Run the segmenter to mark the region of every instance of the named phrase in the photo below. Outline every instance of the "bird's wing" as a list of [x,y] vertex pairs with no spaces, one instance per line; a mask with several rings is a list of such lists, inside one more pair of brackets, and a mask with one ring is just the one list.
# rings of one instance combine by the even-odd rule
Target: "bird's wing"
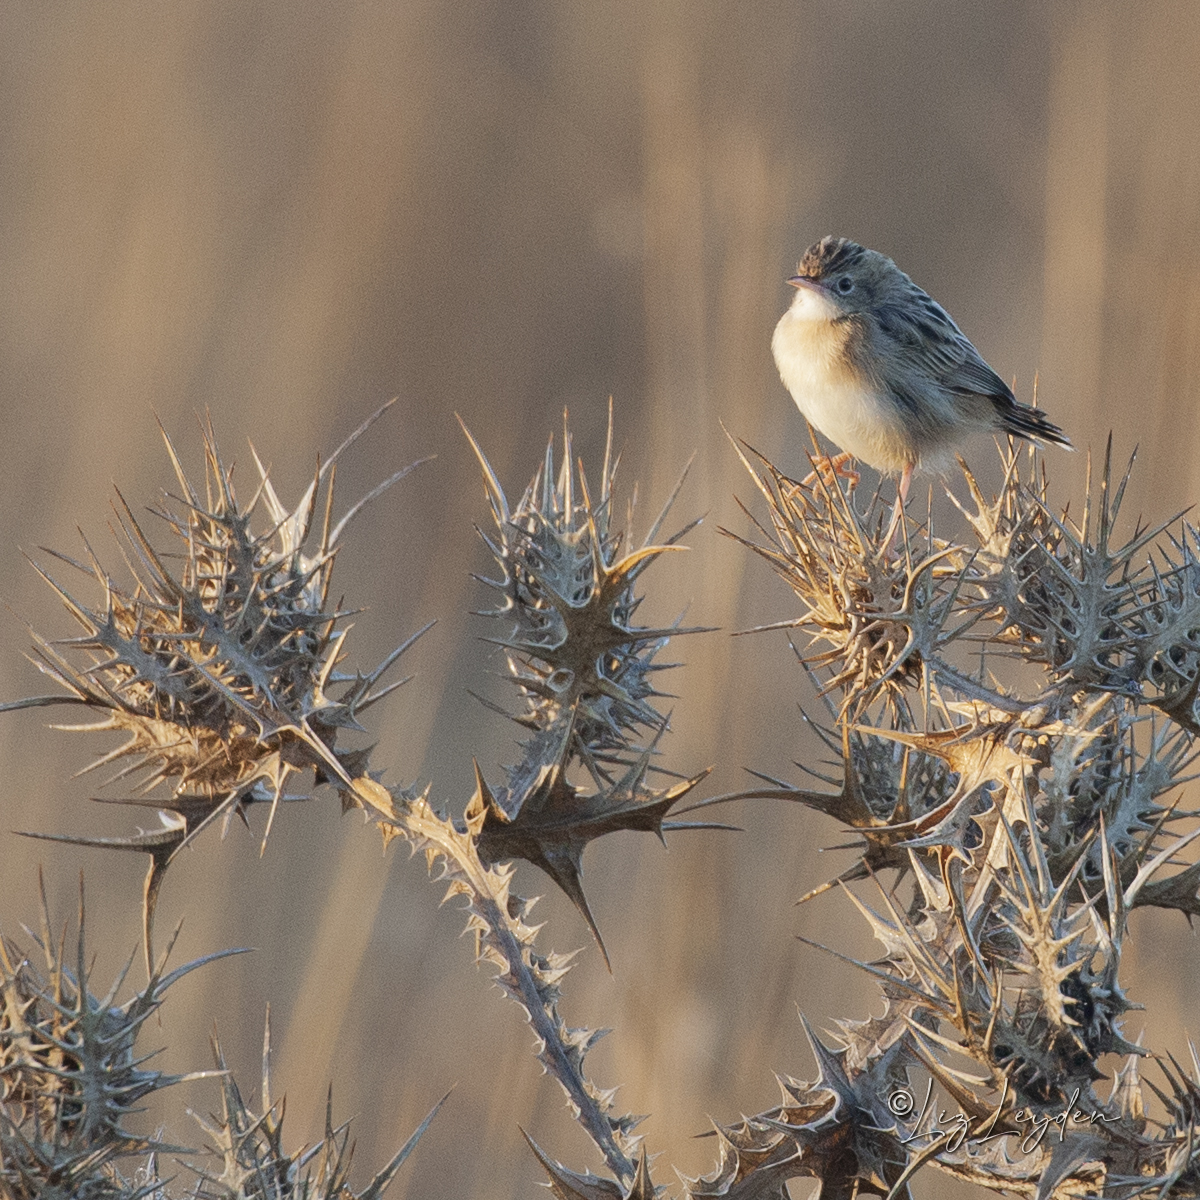
[[954,394],[983,396],[993,399],[1002,408],[1016,401],[1011,390],[986,362],[944,309],[922,290],[919,295],[906,297],[906,303],[882,306],[877,313],[880,329],[902,351],[909,369],[926,377],[929,381]]
[[876,359],[890,364],[884,381],[894,399],[915,419],[949,427],[965,417],[972,422],[981,420],[1011,435],[1070,447],[1066,434],[1040,411],[1017,402],[1012,391],[980,355],[942,307],[916,286],[896,302],[880,305],[875,311]]
[[985,396],[995,401],[1003,409],[1015,403],[1015,397],[1010,388],[982,358],[969,341],[959,335],[966,352],[958,366],[944,374],[942,382],[951,390],[960,394],[972,394]]

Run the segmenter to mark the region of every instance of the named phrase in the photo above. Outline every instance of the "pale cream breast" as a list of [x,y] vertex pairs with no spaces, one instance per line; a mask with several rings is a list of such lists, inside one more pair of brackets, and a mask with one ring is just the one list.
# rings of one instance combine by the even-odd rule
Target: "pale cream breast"
[[915,463],[919,455],[907,437],[889,398],[880,396],[867,379],[855,370],[844,355],[849,326],[829,319],[834,307],[819,292],[800,288],[791,308],[779,320],[772,339],[773,354],[782,379],[804,417],[820,432],[862,462],[883,471],[898,472]]

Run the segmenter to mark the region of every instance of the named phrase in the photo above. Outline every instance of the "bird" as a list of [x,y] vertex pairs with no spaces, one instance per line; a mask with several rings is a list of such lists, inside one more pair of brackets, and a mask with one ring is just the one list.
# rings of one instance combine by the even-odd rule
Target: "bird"
[[808,423],[842,448],[843,453],[827,461],[838,472],[852,457],[882,472],[901,477],[888,542],[890,546],[915,470],[942,471],[973,433],[992,430],[1037,442],[1072,448],[1068,437],[1041,410],[1018,403],[1011,389],[987,363],[943,307],[884,255],[845,238],[826,236],[808,248],[788,282],[797,292],[773,331],[772,351],[783,382]]

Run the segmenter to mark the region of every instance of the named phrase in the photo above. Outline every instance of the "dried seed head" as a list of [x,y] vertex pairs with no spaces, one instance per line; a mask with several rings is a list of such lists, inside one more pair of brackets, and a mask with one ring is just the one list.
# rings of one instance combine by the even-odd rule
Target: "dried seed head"
[[[487,865],[520,856],[544,869],[575,903],[604,951],[581,884],[581,854],[592,839],[620,829],[663,830],[699,826],[665,820],[671,809],[707,772],[657,790],[648,781],[669,718],[650,703],[659,696],[651,676],[664,665],[654,661],[671,637],[700,629],[638,626],[633,618],[642,600],[635,587],[646,568],[666,552],[683,549],[678,541],[699,522],[694,520],[661,545],[654,542],[682,485],[682,477],[638,549],[626,550],[633,536],[613,522],[615,460],[610,405],[608,437],[598,496],[593,498],[582,464],[573,469],[570,430],[564,427],[562,465],[556,471],[553,441],[518,505],[512,506],[480,447],[463,426],[479,460],[496,528],[493,538],[481,533],[500,567],[500,578],[482,580],[502,596],[498,606],[481,614],[509,625],[505,635],[487,640],[505,649],[511,678],[521,692],[522,708],[512,718],[534,732],[522,745],[522,761],[508,769],[506,786],[490,787],[477,770],[477,790],[465,816],[477,835],[478,853]],[[571,781],[574,767],[583,767],[592,786],[586,790]]]
[[[290,778],[311,768],[317,782],[334,781],[345,787],[367,771],[367,752],[337,748],[339,730],[362,730],[358,716],[395,686],[374,687],[413,638],[367,675],[339,672],[346,634],[342,613],[328,603],[332,571],[343,530],[362,507],[413,468],[395,473],[335,524],[332,518],[334,467],[339,456],[386,410],[386,406],[365,422],[319,470],[294,510],[283,507],[257,454],[258,482],[248,502],[240,501],[210,425],[204,430],[205,478],[203,489],[192,485],[168,436],[162,432],[181,492],[155,511],[176,540],[172,554],[157,551],[119,492],[115,516],[131,583],[118,583],[86,543],[86,562],[49,552],[90,578],[100,589],[100,602],[88,605],[38,567],[84,631],[82,636],[56,643],[34,634],[37,666],[64,689],[65,695],[33,698],[3,707],[11,709],[57,703],[82,705],[98,718],[72,729],[121,732],[126,739],[88,769],[120,763],[116,779],[140,774],[138,802],[164,811],[164,829],[126,839],[67,838],[72,841],[148,852],[153,859],[146,889],[146,956],[152,958],[150,928],[157,892],[168,863],[208,824],[263,801],[272,804],[267,833]],[[170,793],[149,796],[160,784]]]
[[[86,966],[82,893],[74,968],[65,963],[62,942],[52,940],[43,890],[43,929],[39,942],[45,974],[11,941],[0,936],[0,1194],[9,1200],[164,1200],[168,1194],[157,1172],[157,1155],[191,1151],[130,1132],[125,1122],[143,1110],[140,1102],[169,1085],[219,1074],[222,1088],[222,1114],[202,1123],[221,1167],[189,1166],[197,1180],[187,1194],[197,1200],[379,1200],[437,1111],[438,1104],[399,1152],[362,1192],[351,1191],[347,1179],[351,1156],[348,1123],[334,1128],[328,1110],[325,1137],[317,1147],[288,1154],[282,1144],[282,1103],[270,1102],[270,1014],[263,1049],[262,1113],[247,1107],[214,1038],[215,1071],[173,1076],[143,1068],[147,1055],[138,1053],[136,1043],[146,1019],[158,1010],[171,984],[194,969],[240,950],[213,954],[164,974],[165,956],[146,988],[121,1005],[115,1002],[125,971],[103,998],[91,993]],[[121,1168],[132,1157],[144,1164],[125,1175]]]
[[822,1182],[821,1193],[853,1195],[861,1189],[885,1196],[893,1186],[900,1186],[908,1156],[894,1136],[898,1121],[888,1107],[888,1097],[908,1084],[905,1049],[897,1044],[875,1057],[868,1070],[847,1070],[845,1051],[830,1051],[817,1037],[805,1019],[801,1018],[805,1033],[818,1063],[818,1079],[812,1083],[781,1077],[782,1103],[773,1109],[730,1126],[716,1126],[721,1148],[719,1165],[711,1175],[687,1181],[690,1200],[715,1200],[719,1197],[744,1196],[756,1200],[788,1196],[787,1179],[813,1176]]
[[57,944],[52,937],[43,889],[43,928],[38,941],[44,965],[40,970],[30,956],[9,939],[0,937],[0,1193],[15,1200],[66,1200],[70,1198],[128,1200],[148,1194],[121,1174],[120,1165],[131,1157],[181,1149],[131,1132],[126,1123],[148,1095],[198,1075],[170,1075],[144,1068],[146,1056],[137,1052],[136,1043],[146,1019],[160,1007],[166,990],[185,973],[234,951],[207,956],[165,975],[163,965],[153,972],[146,988],[121,1004],[115,1002],[125,971],[103,997],[92,994],[86,960],[82,891],[73,967],[64,955],[65,930]]
[[[521,692],[523,707],[513,718],[541,734],[553,731],[563,753],[585,764],[598,787],[606,786],[644,753],[649,743],[666,729],[667,717],[650,703],[659,696],[651,677],[664,666],[654,661],[671,637],[698,629],[638,626],[633,619],[641,601],[635,585],[647,567],[665,553],[685,549],[678,542],[700,522],[697,518],[660,545],[654,542],[686,476],[686,471],[639,548],[627,550],[632,531],[619,529],[613,517],[615,471],[610,407],[608,438],[598,497],[594,499],[581,463],[573,467],[570,429],[564,428],[562,465],[556,471],[553,439],[543,461],[517,505],[511,507],[495,474],[475,440],[466,432],[480,462],[496,528],[495,539],[482,535],[502,571],[499,579],[482,581],[502,595],[499,605],[483,614],[510,626],[504,635],[490,640],[506,650],[511,676]],[[518,776],[502,804],[514,815],[521,805],[523,779]]]
[[[1175,822],[1193,818],[1162,798],[1193,776],[1200,685],[1200,573],[1195,529],[1137,528],[1123,541],[1115,529],[1129,473],[1113,487],[1110,447],[1079,524],[1051,510],[1034,453],[1025,479],[1015,451],[1002,452],[1004,482],[990,502],[964,465],[969,502],[959,503],[976,545],[945,541],[905,517],[906,555],[894,563],[880,545],[879,496],[864,516],[840,487],[795,485],[762,458],[750,469],[771,513],[756,551],[768,559],[802,602],[799,616],[788,622],[827,647],[804,661],[820,689],[842,691],[833,730],[815,729],[842,760],[841,778],[823,777],[839,791],[813,792],[779,782],[746,794],[793,799],[851,826],[862,836],[861,854],[839,881],[875,878],[880,902],[873,907],[844,887],[884,948],[883,958],[856,964],[880,981],[885,1012],[864,1022],[841,1021],[840,1069],[851,1091],[805,1092],[795,1121],[774,1110],[725,1130],[721,1165],[691,1195],[777,1196],[794,1175],[815,1174],[832,1187],[873,1186],[896,1197],[925,1160],[983,1186],[1045,1197],[1056,1194],[1200,1193],[1200,1077],[1163,1065],[1169,1089],[1160,1093],[1173,1123],[1161,1136],[1149,1132],[1136,1068],[1128,1064],[1107,1103],[1094,1092],[1104,1055],[1149,1053],[1125,1039],[1121,1025],[1133,1007],[1118,978],[1130,909],[1145,903],[1200,914],[1200,863],[1181,864],[1181,854],[1200,833],[1179,834]],[[865,1121],[879,1146],[857,1146],[832,1162],[816,1156],[885,1061],[921,1065],[964,1114],[962,1143],[927,1142],[869,1112]],[[1054,1145],[1026,1142],[1030,1121],[1048,1121],[1075,1109]],[[1023,686],[1008,691],[995,680],[996,664],[1014,658],[1041,666],[1041,678],[1008,670]],[[907,903],[875,874],[885,867],[913,879]]]
[[722,529],[769,562],[804,606],[798,617],[746,632],[792,627],[802,629],[820,649],[803,656],[808,667],[819,674],[822,692],[841,691],[842,710],[860,714],[880,699],[894,716],[927,662],[936,661],[945,646],[963,636],[978,618],[969,584],[974,572],[972,557],[953,544],[936,541],[930,532],[922,541],[906,520],[906,553],[894,556],[884,547],[887,508],[878,490],[862,514],[848,490],[819,478],[802,484],[788,478],[755,450],[734,444],[743,462],[768,506],[769,527],[752,518],[762,540],[756,542]]
[[214,1061],[222,1081],[221,1113],[206,1119],[195,1117],[210,1139],[209,1153],[219,1161],[214,1166],[187,1164],[197,1179],[190,1195],[207,1200],[361,1200],[379,1200],[446,1099],[439,1102],[393,1158],[360,1193],[352,1190],[348,1180],[354,1147],[350,1140],[350,1121],[334,1126],[332,1116],[332,1088],[327,1101],[324,1136],[317,1145],[289,1153],[284,1149],[282,1131],[285,1104],[282,1098],[272,1104],[270,1082],[270,1015],[268,1011],[263,1044],[261,1112],[247,1105],[225,1062],[219,1041],[212,1037]]

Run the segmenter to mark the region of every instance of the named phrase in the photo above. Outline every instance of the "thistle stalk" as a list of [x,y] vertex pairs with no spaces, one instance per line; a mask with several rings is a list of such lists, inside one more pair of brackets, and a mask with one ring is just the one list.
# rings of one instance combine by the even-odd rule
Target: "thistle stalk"
[[[452,814],[432,806],[433,787],[386,785],[370,751],[339,746],[339,734],[397,685],[379,682],[419,633],[368,672],[343,672],[346,614],[328,604],[333,558],[346,525],[386,484],[334,521],[332,462],[369,424],[347,439],[293,509],[281,505],[261,464],[255,496],[243,505],[209,428],[204,487],[192,486],[167,438],[182,493],[159,510],[182,553],[172,569],[122,499],[116,513],[133,584],[118,583],[87,544],[82,559],[54,556],[89,577],[101,600],[89,604],[42,571],[84,633],[64,643],[34,637],[38,665],[62,690],[4,707],[68,704],[93,712],[92,728],[127,739],[98,760],[142,776],[140,793],[123,801],[162,809],[163,828],[123,838],[61,838],[150,856],[143,904],[149,989],[124,1008],[88,994],[81,947],[73,976],[49,950],[53,987],[38,982],[5,942],[0,980],[21,1020],[0,1024],[0,1051],[37,1079],[4,1093],[0,1171],[74,1170],[96,1196],[166,1198],[152,1158],[136,1185],[122,1177],[118,1159],[162,1149],[123,1133],[124,1104],[164,1083],[131,1058],[132,1037],[171,977],[151,969],[154,905],[169,863],[206,828],[268,803],[271,815],[324,783],[377,826],[386,845],[401,837],[464,907],[477,959],[527,1015],[543,1066],[559,1083],[612,1178],[571,1171],[528,1140],[560,1200],[651,1200],[659,1195],[637,1125],[585,1071],[585,1055],[606,1031],[567,1026],[559,1007],[572,956],[537,950],[528,901],[513,890],[517,859],[536,865],[569,897],[608,963],[599,923],[584,890],[583,853],[595,838],[623,829],[654,833],[722,827],[688,815],[735,798],[783,799],[829,817],[857,834],[855,861],[800,902],[836,892],[852,904],[884,949],[871,963],[798,939],[863,970],[882,990],[883,1013],[820,1036],[801,1018],[819,1070],[812,1082],[783,1077],[780,1105],[716,1130],[720,1158],[710,1175],[684,1181],[689,1200],[783,1200],[790,1179],[808,1176],[839,1197],[865,1191],[898,1200],[926,1164],[990,1189],[1033,1197],[1200,1197],[1200,1058],[1187,1069],[1124,1036],[1133,1001],[1120,974],[1132,909],[1146,906],[1200,916],[1200,864],[1184,856],[1200,835],[1172,793],[1195,776],[1200,717],[1200,531],[1182,519],[1118,532],[1125,487],[1107,450],[1077,523],[1051,507],[1039,458],[1001,447],[1002,485],[990,500],[966,466],[953,500],[966,527],[947,539],[929,514],[901,520],[901,550],[893,553],[883,494],[863,500],[837,480],[798,484],[748,447],[738,447],[767,513],[736,538],[768,562],[793,593],[796,610],[765,629],[787,629],[825,710],[807,724],[841,765],[835,776],[807,767],[815,786],[758,775],[759,786],[680,807],[708,772],[683,776],[663,762],[670,721],[655,683],[665,645],[696,628],[637,623],[644,576],[696,523],[667,538],[661,532],[678,487],[641,542],[616,523],[611,413],[607,447],[594,488],[563,430],[515,504],[470,432],[495,528],[480,534],[496,560],[489,643],[503,649],[515,704],[484,703],[523,729],[518,761],[494,773],[475,764],[475,792]],[[233,1200],[349,1196],[347,1130],[329,1119],[317,1157],[285,1153],[265,1055],[261,1113],[244,1104],[215,1045],[224,1114],[207,1131],[222,1165],[197,1169],[197,1193]],[[921,1082],[958,1107],[958,1135],[924,1128],[906,1105]],[[95,1068],[88,1104],[55,1088]],[[378,1198],[416,1138],[360,1194]],[[1105,1095],[1101,1065],[1109,1054],[1125,1058]],[[1157,1126],[1147,1118],[1147,1087],[1163,1108]],[[1162,1086],[1140,1072],[1152,1057]]]
[[[64,703],[91,709],[100,719],[80,729],[125,732],[127,740],[93,764],[124,763],[118,777],[142,773],[141,793],[123,802],[158,807],[164,828],[115,839],[56,834],[52,839],[149,855],[143,902],[144,950],[150,963],[156,901],[169,865],[206,829],[263,802],[271,805],[263,848],[282,802],[308,798],[287,788],[307,774],[313,785],[331,784],[345,809],[358,808],[380,829],[385,845],[399,836],[425,853],[430,872],[465,900],[478,960],[497,967],[496,983],[523,1008],[537,1038],[538,1058],[563,1087],[573,1113],[624,1190],[651,1189],[645,1155],[637,1159],[636,1116],[614,1112],[613,1095],[587,1078],[584,1057],[606,1031],[569,1027],[559,1014],[560,984],[574,956],[538,952],[526,901],[511,890],[515,858],[539,866],[572,899],[608,962],[600,931],[583,889],[582,855],[591,840],[617,830],[667,831],[711,827],[711,822],[670,820],[671,811],[708,773],[683,778],[658,762],[669,716],[656,708],[655,659],[672,637],[699,630],[636,623],[641,575],[661,556],[684,549],[678,541],[696,522],[659,544],[655,542],[678,486],[640,546],[614,523],[612,420],[597,494],[572,462],[571,435],[564,422],[562,469],[556,471],[553,441],[522,500],[512,506],[473,437],[497,531],[484,539],[497,558],[501,603],[486,614],[507,626],[495,642],[503,647],[522,706],[510,716],[530,733],[503,784],[490,785],[476,764],[476,790],[458,819],[434,810],[427,789],[384,785],[368,751],[339,747],[338,731],[363,729],[357,717],[399,685],[376,685],[423,629],[367,673],[344,674],[345,614],[328,606],[331,572],[342,533],[361,508],[410,471],[398,471],[335,522],[333,515],[334,463],[384,410],[379,410],[329,458],[294,509],[282,506],[257,455],[259,484],[249,503],[241,503],[211,427],[205,428],[205,485],[194,487],[164,430],[181,493],[156,510],[182,548],[182,569],[173,572],[120,495],[117,520],[134,586],[117,583],[87,544],[83,561],[49,552],[100,585],[101,603],[87,604],[38,567],[84,632],[63,644],[34,635],[37,664],[63,691],[3,706],[12,710]],[[211,1136],[226,1149],[225,1186],[240,1197],[245,1189],[236,1147],[219,1130]],[[341,1179],[342,1134],[327,1128],[331,1187]],[[283,1163],[269,1110],[257,1119],[270,1161]],[[227,1087],[224,1107],[234,1125],[250,1120]],[[271,523],[255,528],[262,508]]]
[[[844,765],[836,792],[770,780],[737,796],[791,800],[850,825],[861,837],[857,861],[802,903],[836,887],[860,911],[885,953],[870,964],[818,947],[872,975],[883,991],[884,1013],[865,1021],[840,1020],[833,1050],[804,1025],[820,1069],[815,1083],[784,1079],[782,1106],[720,1130],[723,1151],[715,1173],[689,1183],[689,1197],[776,1196],[793,1176],[813,1176],[838,1193],[866,1189],[888,1197],[909,1196],[909,1180],[926,1163],[989,1189],[1031,1196],[1200,1196],[1200,1069],[1163,1068],[1166,1090],[1140,1078],[1138,1061],[1151,1053],[1122,1036],[1124,1015],[1136,1007],[1118,978],[1130,910],[1146,905],[1200,914],[1200,867],[1179,857],[1200,834],[1175,828],[1188,814],[1161,797],[1194,777],[1200,614],[1195,528],[1179,519],[1120,538],[1115,530],[1129,475],[1114,477],[1110,444],[1077,524],[1050,508],[1036,451],[1001,450],[1003,484],[990,501],[964,464],[965,500],[950,493],[971,530],[964,542],[937,537],[931,516],[904,519],[902,554],[884,545],[885,504],[879,492],[864,505],[836,480],[799,485],[748,448],[738,450],[768,508],[755,539],[736,537],[769,562],[801,603],[796,617],[778,624],[809,638],[797,652],[827,706],[832,725],[811,724]],[[914,1107],[912,1071],[949,1097],[961,1120],[956,1135],[922,1126]],[[1152,1136],[1145,1120],[1144,1081],[1166,1106],[1163,1133]],[[1107,1096],[1096,1089],[1108,1053],[1127,1057]],[[848,884],[872,884],[875,900],[860,898]],[[1050,1141],[1030,1132],[1054,1123],[1060,1134]]]

